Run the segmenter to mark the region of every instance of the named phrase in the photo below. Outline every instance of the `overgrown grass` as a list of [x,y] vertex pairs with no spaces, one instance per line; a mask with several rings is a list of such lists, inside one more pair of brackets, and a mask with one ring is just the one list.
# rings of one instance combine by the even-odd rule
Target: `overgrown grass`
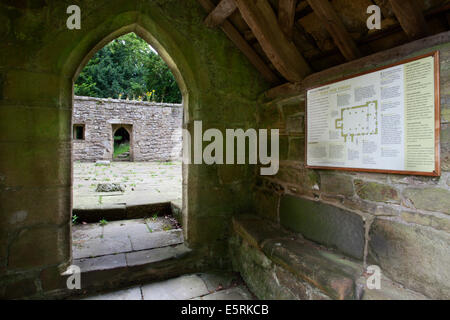
[[113,157],[116,158],[120,155],[122,154],[130,151],[130,144],[128,143],[124,143],[117,146],[114,146],[114,152]]

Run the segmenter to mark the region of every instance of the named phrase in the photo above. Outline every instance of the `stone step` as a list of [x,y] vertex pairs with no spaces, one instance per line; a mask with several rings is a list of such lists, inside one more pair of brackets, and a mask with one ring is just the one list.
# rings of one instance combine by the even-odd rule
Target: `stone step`
[[71,293],[74,295],[81,294],[93,293],[110,289],[117,289],[141,283],[167,279],[191,273],[200,272],[199,263],[201,259],[195,252],[188,248],[183,244],[160,248],[109,255],[98,257],[73,260],[73,264],[79,266],[81,270],[81,289]]
[[[306,282],[313,287],[318,289],[329,298],[336,299],[364,299],[368,300],[377,299],[426,299],[425,297],[394,283],[383,277],[381,289],[377,290],[368,290],[364,269],[363,262],[349,257],[331,249],[319,245],[311,241],[304,239],[301,235],[287,231],[270,221],[251,215],[244,215],[233,218],[233,229],[243,240],[256,249],[273,263],[298,279],[299,283]],[[299,296],[306,296],[306,294],[299,294]],[[296,287],[305,287],[303,284]]]

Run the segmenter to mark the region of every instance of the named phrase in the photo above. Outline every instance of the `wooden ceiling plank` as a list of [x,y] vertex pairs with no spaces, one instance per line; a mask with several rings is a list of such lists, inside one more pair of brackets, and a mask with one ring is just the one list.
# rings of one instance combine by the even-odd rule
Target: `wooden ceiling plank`
[[242,16],[247,23],[266,54],[274,66],[280,73],[284,77],[288,80],[294,82],[300,81],[306,76],[311,73],[311,69],[304,58],[298,51],[294,44],[287,38],[279,26],[277,18],[272,8],[267,0],[235,0],[237,6]]
[[279,0],[278,7],[278,21],[280,26],[282,30],[289,40],[292,40],[293,36],[293,29],[295,21],[296,8],[296,4],[297,0]]
[[[247,42],[231,23],[225,20],[220,27],[222,30],[228,37],[237,47],[249,60],[252,65],[256,68],[267,81],[273,84],[281,82],[276,74],[272,71],[262,59]],[[197,0],[205,10],[205,11],[209,13],[214,10],[215,7],[211,0]]]
[[331,35],[335,43],[347,61],[354,60],[362,56],[355,42],[348,32],[340,19],[331,5],[328,0],[307,0],[310,6]]
[[426,36],[429,34],[429,30],[423,14],[417,5],[411,0],[390,0],[390,2],[392,9],[400,24],[402,28],[407,35],[411,39],[418,39]]
[[235,3],[234,0],[221,0],[219,4],[212,10],[205,20],[205,24],[209,27],[213,28],[218,26],[222,24],[237,8]]

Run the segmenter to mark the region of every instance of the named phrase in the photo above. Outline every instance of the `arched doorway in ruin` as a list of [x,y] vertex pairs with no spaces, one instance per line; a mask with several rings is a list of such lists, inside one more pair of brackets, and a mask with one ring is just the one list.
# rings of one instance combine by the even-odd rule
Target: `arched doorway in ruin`
[[112,139],[113,137],[112,146],[112,151],[113,149],[112,158],[113,161],[133,161],[133,146],[132,125],[112,125]]

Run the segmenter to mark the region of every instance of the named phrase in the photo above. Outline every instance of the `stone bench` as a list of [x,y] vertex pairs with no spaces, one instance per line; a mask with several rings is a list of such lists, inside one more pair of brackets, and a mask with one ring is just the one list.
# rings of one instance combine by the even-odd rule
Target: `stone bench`
[[409,290],[400,287],[388,279],[383,278],[381,290],[367,290],[366,285],[366,277],[362,261],[354,259],[305,239],[301,235],[287,231],[272,222],[253,215],[245,215],[233,218],[233,228],[234,234],[230,242],[233,266],[243,276],[250,288],[259,298],[266,299],[368,299],[425,299],[425,297]]

